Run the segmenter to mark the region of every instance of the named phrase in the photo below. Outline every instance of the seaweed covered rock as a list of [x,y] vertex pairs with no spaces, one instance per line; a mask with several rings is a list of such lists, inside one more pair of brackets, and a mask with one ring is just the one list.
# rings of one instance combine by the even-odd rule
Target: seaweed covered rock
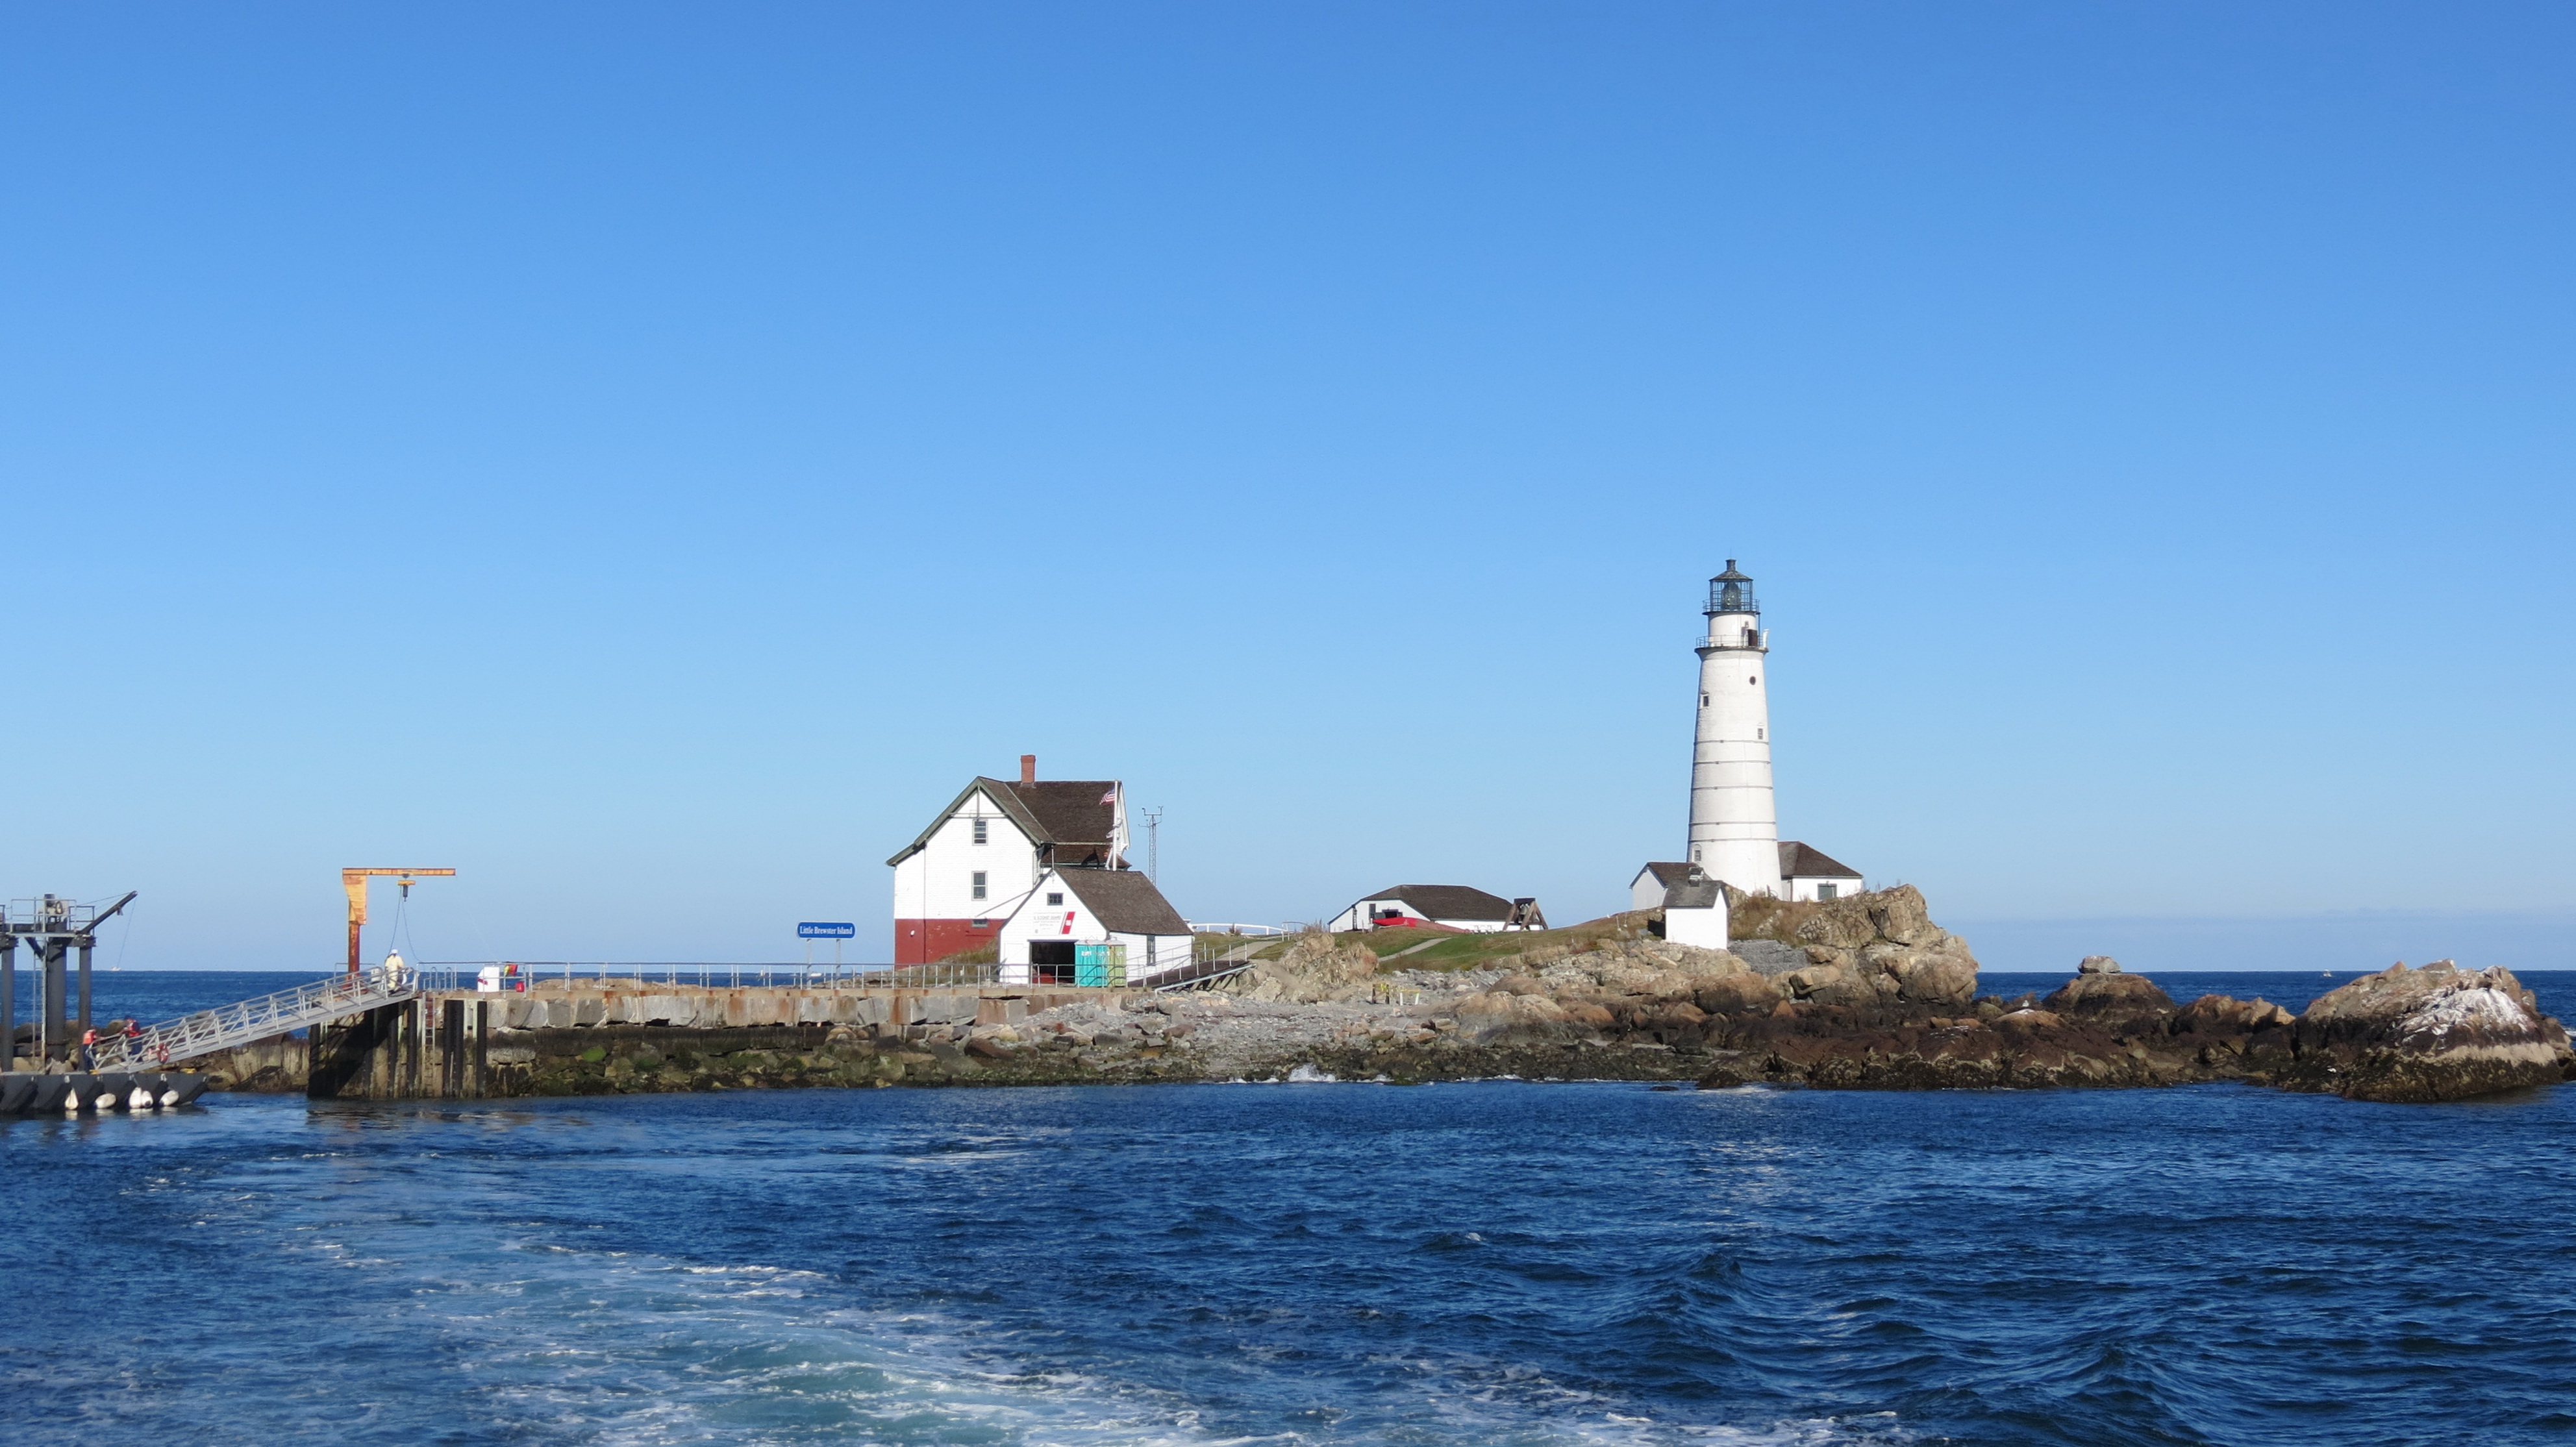
[[2567,1034],[2558,1021],[2540,1013],[2536,998],[2505,968],[2463,971],[2448,960],[2416,970],[2403,965],[2353,981],[2315,1000],[2294,1026],[2296,1060],[2275,1073],[2276,1082],[2291,1089],[2331,1091],[2349,1099],[2420,1103],[2462,1099],[2557,1082],[2568,1077],[2572,1059]]
[[1702,1077],[1704,1089],[1757,1080],[1835,1089],[1914,1089],[2156,1086],[2219,1078],[2239,1071],[2214,1072],[2199,1056],[2196,1044],[2169,1039],[2161,1027],[2143,1036],[2122,1035],[2099,1021],[2072,1019],[2045,1009],[1933,1016],[1894,1025],[1878,1024],[1852,1008],[1798,1003],[1730,1038],[1739,1053]]

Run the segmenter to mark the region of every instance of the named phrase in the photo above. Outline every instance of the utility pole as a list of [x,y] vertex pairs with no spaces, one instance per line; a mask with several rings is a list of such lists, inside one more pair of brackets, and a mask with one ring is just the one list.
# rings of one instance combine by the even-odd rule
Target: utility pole
[[1159,806],[1144,812],[1148,830],[1148,878],[1159,886],[1159,824],[1164,812],[1163,808]]

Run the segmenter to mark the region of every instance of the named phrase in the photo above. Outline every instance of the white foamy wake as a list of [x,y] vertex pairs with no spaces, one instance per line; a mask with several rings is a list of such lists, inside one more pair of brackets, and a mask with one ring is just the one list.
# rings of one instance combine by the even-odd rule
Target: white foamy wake
[[[1350,1413],[1226,1413],[1235,1430],[1216,1428],[1198,1404],[1174,1392],[1060,1369],[1013,1353],[1008,1334],[939,1314],[874,1311],[838,1304],[835,1283],[815,1273],[760,1265],[711,1266],[550,1245],[500,1244],[448,1260],[459,1269],[419,1282],[399,1315],[456,1368],[449,1380],[469,1390],[477,1419],[555,1440],[644,1447],[686,1443],[852,1442],[1030,1447],[1280,1447],[1394,1441],[1429,1447],[1873,1447],[1912,1441],[1891,1416],[1787,1421],[1751,1428],[1663,1418],[1553,1385],[1538,1371],[1435,1368],[1414,1375],[1414,1390],[1391,1402],[1382,1392]],[[1302,1395],[1330,1399],[1331,1383],[1317,1381]],[[1272,1429],[1241,1429],[1248,1416]]]
[[1463,1357],[1376,1362],[1365,1383],[1294,1360],[1219,1345],[1199,1364],[1137,1359],[1132,1376],[1113,1363],[1073,1368],[1050,1356],[1059,1325],[1096,1335],[1103,1322],[1010,1324],[856,1304],[838,1278],[784,1264],[715,1262],[608,1248],[562,1213],[585,1190],[653,1188],[631,1172],[536,1167],[553,1221],[516,1219],[534,1179],[455,1158],[383,1170],[323,1155],[235,1168],[214,1185],[204,1225],[332,1276],[326,1299],[368,1309],[331,1329],[356,1360],[400,1362],[391,1372],[349,1377],[343,1402],[363,1406],[364,1440],[527,1440],[620,1447],[708,1444],[872,1443],[900,1447],[1317,1447],[1380,1442],[1415,1447],[1891,1447],[1914,1440],[1889,1416],[1714,1426],[1557,1383],[1537,1367]]

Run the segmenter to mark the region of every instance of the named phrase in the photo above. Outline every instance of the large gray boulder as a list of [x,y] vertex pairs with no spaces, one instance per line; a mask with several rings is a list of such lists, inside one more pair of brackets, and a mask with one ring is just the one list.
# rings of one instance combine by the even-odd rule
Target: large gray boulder
[[1964,1008],[1974,999],[1978,966],[1965,941],[1932,923],[1920,892],[1909,884],[1825,902],[1793,931],[1806,956],[1806,965],[1781,977],[1792,999],[1884,1009],[1903,1007]]

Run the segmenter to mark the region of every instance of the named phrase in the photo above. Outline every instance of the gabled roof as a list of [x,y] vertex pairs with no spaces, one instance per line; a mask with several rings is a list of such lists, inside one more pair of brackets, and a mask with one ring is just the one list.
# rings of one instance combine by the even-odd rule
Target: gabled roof
[[1048,875],[1074,894],[1093,917],[1109,932],[1148,935],[1186,935],[1191,932],[1186,921],[1168,902],[1148,875],[1132,870],[1078,868],[1053,871]]
[[[1687,879],[1697,867],[1687,862],[1650,862],[1641,869],[1638,878],[1651,875],[1657,883],[1668,887]],[[1635,881],[1632,877],[1632,888]]]
[[1726,886],[1714,879],[1703,875],[1696,879],[1685,879],[1669,885],[1665,891],[1664,904],[1665,908],[1712,908],[1724,905]]
[[1783,841],[1778,844],[1780,874],[1783,879],[1798,878],[1840,878],[1861,879],[1863,875],[1799,841]]
[[1392,887],[1366,897],[1359,903],[1387,900],[1399,901],[1410,906],[1425,918],[1436,920],[1485,920],[1508,921],[1513,913],[1510,900],[1467,886],[1406,884]]
[[1038,826],[1030,831],[1036,843],[1058,845],[1098,845],[1104,848],[1110,843],[1115,821],[1114,795],[1119,785],[1114,780],[1076,781],[1052,780],[1025,783],[980,780],[1015,799]]
[[1018,783],[977,776],[907,846],[885,862],[895,866],[924,847],[931,836],[979,790],[1037,846],[1051,846],[1051,854],[1071,858],[1089,850],[1105,863],[1115,819],[1115,807],[1101,801],[1115,794],[1118,781],[1045,781]]

